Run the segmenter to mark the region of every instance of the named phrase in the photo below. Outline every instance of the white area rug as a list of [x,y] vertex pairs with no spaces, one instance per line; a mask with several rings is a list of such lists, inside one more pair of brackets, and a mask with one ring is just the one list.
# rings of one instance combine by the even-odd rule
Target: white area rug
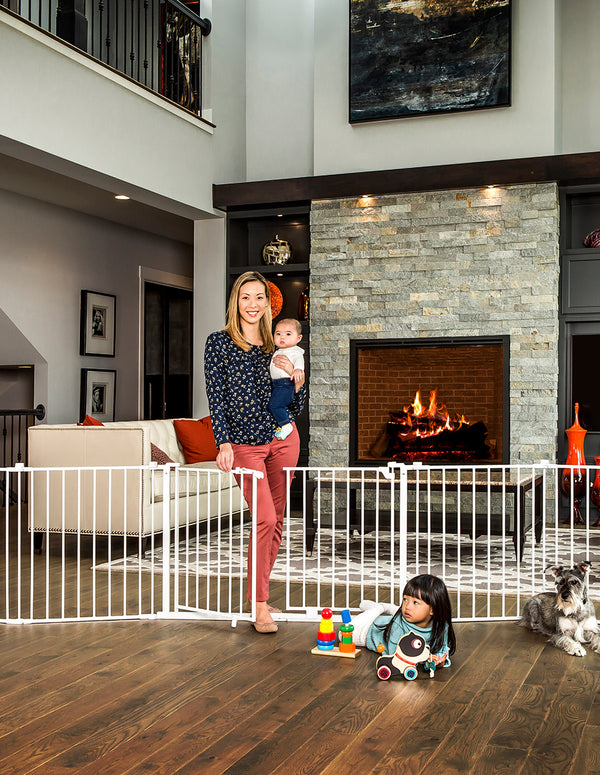
[[[429,542],[424,534],[409,534],[407,550],[407,577],[422,573],[432,573],[445,579],[449,589],[458,590],[469,591],[530,595],[534,578],[536,591],[542,589],[545,577],[548,590],[553,588],[551,573],[544,574],[544,569],[553,564],[569,565],[574,561],[589,559],[592,564],[590,583],[593,598],[600,599],[600,584],[596,584],[594,570],[600,576],[600,531],[590,531],[588,544],[585,530],[547,529],[544,540],[532,550],[531,535],[527,535],[522,562],[517,565],[512,538],[481,537],[474,542],[466,536],[446,536],[431,534]],[[332,551],[332,530],[321,529],[315,542],[313,556],[306,556],[304,549],[304,536],[300,523],[291,529],[289,542],[286,532],[271,578],[275,581],[286,581],[286,567],[289,560],[289,577],[292,582],[331,584],[334,576],[338,585],[390,586],[392,579],[398,580],[400,564],[397,544],[392,559],[389,534],[380,531],[378,544],[373,533],[348,539],[344,531],[335,532],[335,551]],[[179,544],[179,573],[214,577],[245,577],[245,548],[247,537],[241,542],[238,529],[221,535],[220,553],[213,533],[208,546],[205,536]],[[161,547],[141,558],[136,554],[109,563],[112,571],[163,573],[163,551]],[[108,562],[96,566],[96,570],[108,570]],[[170,550],[173,565],[175,547],[171,545]]]

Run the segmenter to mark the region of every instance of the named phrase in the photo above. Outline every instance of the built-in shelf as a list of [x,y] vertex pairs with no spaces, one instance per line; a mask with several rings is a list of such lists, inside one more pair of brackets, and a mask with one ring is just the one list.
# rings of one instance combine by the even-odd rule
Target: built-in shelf
[[[309,350],[309,322],[303,316],[302,293],[309,292],[310,270],[310,207],[304,204],[296,206],[276,206],[263,209],[257,207],[227,212],[227,269],[228,293],[236,278],[248,271],[258,271],[282,291],[283,305],[279,318],[286,317],[298,318],[302,321],[303,339],[301,344],[304,348],[307,379],[310,365]],[[277,238],[290,242],[292,253],[289,263],[283,265],[265,264],[262,259],[263,246]],[[309,412],[307,406],[297,422],[301,440],[299,465],[308,465]]]

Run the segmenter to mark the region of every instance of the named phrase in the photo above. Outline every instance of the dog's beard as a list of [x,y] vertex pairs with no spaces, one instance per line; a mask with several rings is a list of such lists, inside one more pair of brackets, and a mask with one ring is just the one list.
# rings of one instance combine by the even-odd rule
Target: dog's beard
[[556,599],[556,607],[564,616],[573,616],[581,610],[583,606],[582,600],[577,596],[571,593],[566,600],[559,594]]

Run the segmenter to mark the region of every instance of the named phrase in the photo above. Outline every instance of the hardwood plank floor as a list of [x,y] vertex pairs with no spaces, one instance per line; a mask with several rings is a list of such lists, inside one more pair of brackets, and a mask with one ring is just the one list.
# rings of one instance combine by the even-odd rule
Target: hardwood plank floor
[[[244,621],[234,629],[226,622],[155,619],[0,626],[0,775],[61,775],[214,774],[333,775],[339,773],[464,773],[559,774],[600,773],[600,656],[592,653],[580,660],[550,647],[543,638],[510,622],[456,624],[458,647],[451,668],[439,670],[434,679],[378,681],[375,672],[376,655],[365,650],[356,661],[312,656],[318,624],[282,623],[276,636],[260,636]],[[12,611],[19,598],[24,609],[44,610],[47,590],[53,615],[60,611],[63,582],[68,589],[78,585],[70,550],[65,561],[59,540],[53,537],[54,550],[32,559],[51,580],[43,595],[25,583],[20,590],[12,581],[1,597]],[[97,574],[93,593],[88,569],[81,577],[81,610],[88,611],[110,591],[114,606],[136,612],[137,575],[125,587],[123,575]],[[466,596],[461,601],[466,610],[493,615],[503,614],[500,599]],[[145,610],[159,610],[162,579],[143,574]],[[272,584],[273,604],[284,606],[284,584]],[[82,542],[82,568],[91,568],[91,543]],[[26,536],[21,560],[27,579],[31,560]],[[516,614],[516,601],[506,598],[504,612]],[[16,543],[10,547],[9,563],[17,558]]]
[[55,775],[67,773],[164,773],[234,773],[327,774],[348,770],[365,773],[600,773],[600,707],[597,697],[600,680],[600,656],[572,657],[547,645],[544,639],[510,622],[457,624],[458,648],[451,668],[438,671],[434,679],[378,681],[374,671],[375,655],[365,651],[357,660],[328,659],[310,655],[317,630],[313,624],[284,623],[275,636],[259,636],[245,622],[232,629],[228,623],[168,620],[0,626],[0,773]]

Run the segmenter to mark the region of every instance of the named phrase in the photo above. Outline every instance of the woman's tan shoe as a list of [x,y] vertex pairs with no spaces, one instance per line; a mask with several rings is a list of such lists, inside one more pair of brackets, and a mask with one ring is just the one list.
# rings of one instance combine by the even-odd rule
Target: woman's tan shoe
[[278,625],[274,622],[269,622],[263,623],[253,622],[252,625],[257,633],[263,634],[276,633],[278,630]]

